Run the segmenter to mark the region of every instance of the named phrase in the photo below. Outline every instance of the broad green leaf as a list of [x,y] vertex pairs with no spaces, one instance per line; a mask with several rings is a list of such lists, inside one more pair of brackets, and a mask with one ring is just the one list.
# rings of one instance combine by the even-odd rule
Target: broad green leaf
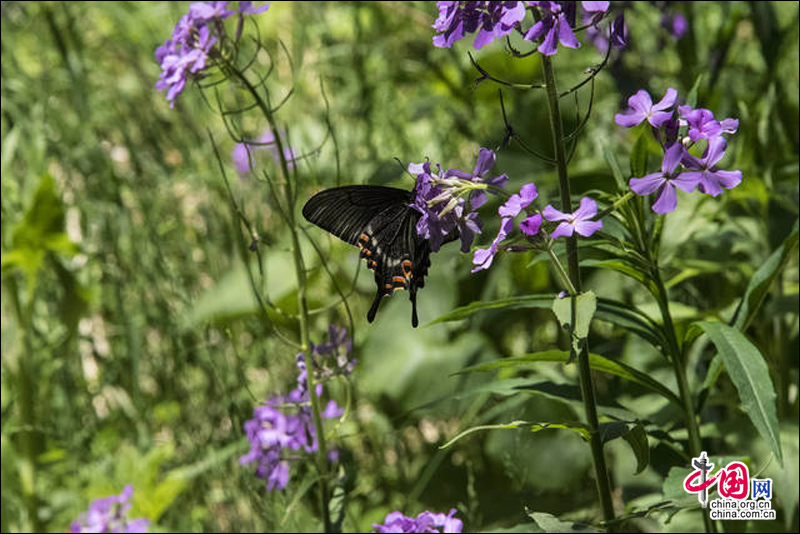
[[639,135],[631,153],[630,161],[631,177],[640,178],[647,174],[648,146],[648,137],[651,135],[648,129],[643,129]]
[[789,261],[797,244],[800,233],[798,229],[798,220],[796,220],[791,233],[783,242],[758,269],[754,274],[750,281],[743,297],[730,323],[731,326],[743,331],[749,326],[768,293],[773,281]]
[[[648,375],[629,366],[590,352],[589,357],[590,367],[596,371],[614,375],[638,384],[665,397],[677,406],[682,406],[680,399],[671,391],[659,382],[653,379]],[[556,350],[549,350],[525,355],[520,357],[504,358],[490,362],[476,365],[463,369],[458,373],[484,372],[504,368],[520,367],[541,362],[548,362],[567,363],[570,354],[566,351]]]
[[[573,297],[569,296],[564,298],[557,297],[552,300],[552,308],[555,315],[561,326],[570,333],[572,349],[576,355],[584,345],[584,341],[588,337],[590,324],[595,312],[597,300],[595,295],[591,290]],[[573,301],[576,303],[573,311]]]
[[473,433],[486,430],[511,429],[515,429],[526,428],[533,432],[549,429],[561,429],[568,430],[578,433],[584,440],[589,440],[591,435],[589,429],[584,423],[576,422],[566,422],[562,423],[542,422],[514,421],[513,422],[500,424],[482,425],[472,427],[462,432],[440,447],[440,449],[445,449],[451,446],[457,441]]
[[721,323],[700,322],[695,324],[701,327],[715,345],[732,381],[737,388],[743,409],[748,415],[756,428],[765,440],[782,465],[783,459],[779,436],[775,389],[770,378],[767,364],[759,350],[737,329]]
[[570,521],[562,521],[555,516],[547,513],[543,513],[526,510],[526,512],[544,532],[551,533],[593,533],[606,532],[592,525]]
[[[597,305],[596,318],[602,320],[610,322],[641,336],[656,346],[664,345],[660,331],[649,317],[627,304],[604,298],[597,298]],[[476,301],[464,306],[455,309],[435,319],[430,325],[443,322],[462,320],[484,310],[504,309],[546,308],[550,306],[555,295],[550,293],[540,295],[529,295],[489,301]]]
[[430,323],[428,326],[439,323],[461,320],[469,317],[477,312],[485,310],[500,309],[539,308],[545,308],[549,307],[554,296],[553,294],[545,294],[541,295],[529,295],[502,299],[491,301],[474,301],[468,305],[457,308],[446,314],[439,317]]

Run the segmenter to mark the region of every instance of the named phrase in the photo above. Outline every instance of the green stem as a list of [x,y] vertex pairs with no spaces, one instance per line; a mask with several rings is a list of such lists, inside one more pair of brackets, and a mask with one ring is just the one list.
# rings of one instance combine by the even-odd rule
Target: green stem
[[330,496],[328,485],[328,476],[327,443],[321,416],[320,401],[316,394],[316,381],[310,348],[309,319],[307,296],[307,286],[306,269],[300,246],[295,216],[294,197],[291,186],[291,177],[286,159],[280,134],[272,110],[242,72],[237,69],[231,69],[254,98],[258,106],[267,120],[272,131],[284,180],[284,193],[286,205],[285,215],[292,241],[292,250],[298,288],[297,292],[301,345],[301,350],[306,357],[307,375],[307,383],[318,445],[317,452],[317,462],[320,475],[318,488],[323,517],[324,532],[332,532],[333,528],[331,523],[329,506]]
[[37,426],[34,396],[34,385],[33,374],[36,360],[30,337],[30,329],[33,299],[31,294],[28,304],[23,307],[18,291],[18,285],[15,277],[11,275],[8,279],[21,340],[23,352],[18,359],[18,369],[19,375],[17,381],[22,429],[20,433],[21,457],[19,464],[20,485],[28,516],[28,529],[32,532],[42,532],[42,527],[38,514],[38,498],[36,494],[37,451],[36,440],[34,433]]
[[[610,531],[614,515],[610,481],[603,452],[601,437],[598,431],[598,421],[595,396],[589,361],[588,339],[583,345],[578,358],[581,391],[587,420],[591,434],[590,444],[596,477],[597,489],[604,519]],[[562,210],[566,212],[572,212],[570,188],[567,170],[567,161],[557,88],[550,57],[541,55],[549,106],[550,122],[559,180]],[[581,292],[581,285],[576,237],[574,235],[567,240],[567,257],[570,280],[576,293]]]
[[[692,394],[688,383],[683,356],[669,308],[669,298],[661,276],[659,268],[656,264],[653,268],[653,277],[658,292],[656,296],[661,314],[670,355],[683,407],[685,422],[688,430],[689,442],[689,451],[692,458],[700,457],[702,449],[701,437],[692,399]],[[716,526],[705,511],[701,511],[706,532],[716,533]]]

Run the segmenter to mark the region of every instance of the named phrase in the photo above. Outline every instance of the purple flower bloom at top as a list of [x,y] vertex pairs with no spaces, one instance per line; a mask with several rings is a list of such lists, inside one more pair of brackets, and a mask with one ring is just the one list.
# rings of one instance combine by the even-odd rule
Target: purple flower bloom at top
[[433,37],[433,44],[438,47],[451,47],[453,43],[461,39],[468,33],[478,32],[473,44],[474,49],[479,49],[491,42],[511,33],[516,25],[524,18],[526,12],[524,3],[520,1],[440,1],[436,3],[440,14],[432,26],[439,34]]
[[644,90],[640,90],[628,100],[629,108],[626,114],[615,114],[615,122],[620,125],[626,127],[636,126],[646,120],[654,127],[658,128],[672,117],[672,112],[668,110],[672,107],[676,100],[677,96],[677,92],[673,87],[669,87],[661,101],[654,105],[648,92]]
[[572,29],[575,22],[575,9],[574,2],[534,1],[528,3],[539,7],[543,13],[543,17],[530,28],[524,35],[524,40],[535,41],[544,35],[544,39],[536,49],[544,55],[551,56],[557,52],[558,43],[573,49],[579,48],[580,45]]
[[[167,99],[173,108],[175,100],[185,87],[187,79],[197,75],[207,67],[207,59],[218,52],[213,48],[223,36],[224,27],[220,22],[238,12],[227,8],[229,1],[216,1],[214,2],[195,2],[190,5],[189,12],[180,19],[173,31],[172,38],[165,41],[155,52],[155,56],[161,67],[162,71],[154,87],[159,90],[167,90]],[[268,9],[269,5],[254,9],[251,2],[240,2],[240,15],[260,13]]]
[[631,178],[630,183],[631,189],[638,195],[648,195],[657,191],[657,199],[652,207],[653,211],[661,215],[675,210],[677,203],[676,187],[686,192],[692,192],[698,184],[698,178],[676,171],[684,155],[685,149],[680,143],[674,143],[666,152],[662,161],[662,172],[647,175],[641,178]]
[[91,503],[87,512],[80,515],[79,519],[71,524],[70,533],[103,533],[108,532],[131,533],[146,533],[149,521],[143,518],[128,520],[125,517],[131,507],[130,501],[133,491],[132,485],[127,485],[121,494],[95,500]]
[[581,198],[579,207],[574,213],[563,213],[549,205],[544,209],[542,213],[545,219],[549,221],[563,221],[550,236],[556,238],[563,236],[571,237],[574,232],[586,237],[590,236],[604,225],[601,221],[594,221],[590,220],[597,214],[597,205],[595,201],[587,197]]
[[436,514],[428,511],[422,512],[415,518],[408,517],[398,511],[392,512],[387,515],[383,524],[373,524],[374,532],[383,533],[461,533],[463,528],[463,522],[459,519],[455,517],[456,509],[451,509],[447,515],[443,513]]
[[[311,345],[312,349],[312,356],[319,357],[315,359],[315,368],[320,374],[320,378],[324,379],[334,375],[350,376],[358,360],[349,358],[352,348],[352,341],[347,335],[347,330],[334,325],[329,325],[329,335],[330,341],[321,345]],[[326,365],[326,361],[332,362],[332,366]]]
[[689,171],[683,173],[684,178],[697,180],[699,190],[704,193],[709,194],[715,197],[725,189],[735,188],[742,180],[742,171],[729,171],[717,169],[715,165],[721,160],[725,153],[727,146],[726,140],[719,136],[710,139],[702,158],[697,158],[685,151],[681,162]]

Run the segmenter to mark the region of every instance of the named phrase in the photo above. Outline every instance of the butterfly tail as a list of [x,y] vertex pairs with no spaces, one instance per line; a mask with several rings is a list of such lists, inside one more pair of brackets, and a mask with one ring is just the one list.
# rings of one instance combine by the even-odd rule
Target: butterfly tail
[[416,297],[416,288],[412,288],[410,291],[410,300],[412,304],[412,327],[416,328],[418,325],[417,304]]
[[379,289],[376,293],[376,295],[371,307],[367,315],[368,322],[372,323],[374,320],[378,310],[383,294]]

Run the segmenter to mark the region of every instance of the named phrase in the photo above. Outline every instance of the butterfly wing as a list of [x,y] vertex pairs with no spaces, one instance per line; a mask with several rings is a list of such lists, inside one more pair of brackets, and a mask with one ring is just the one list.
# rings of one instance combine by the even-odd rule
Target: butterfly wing
[[320,192],[310,199],[302,209],[306,219],[345,241],[361,248],[361,257],[366,260],[368,268],[373,270],[377,288],[375,298],[367,316],[369,321],[373,322],[383,296],[392,294],[395,289],[409,289],[412,306],[412,324],[415,328],[418,323],[416,308],[416,290],[424,286],[424,278],[430,265],[428,242],[416,234],[416,223],[420,215],[410,207],[413,192],[381,186],[345,186]]

